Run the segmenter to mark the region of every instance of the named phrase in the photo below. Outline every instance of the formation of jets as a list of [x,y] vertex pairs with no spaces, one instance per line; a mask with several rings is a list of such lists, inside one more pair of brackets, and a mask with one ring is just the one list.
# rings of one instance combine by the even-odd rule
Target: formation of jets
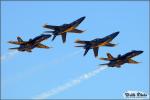
[[[46,40],[52,36],[52,41],[57,37],[55,36],[61,35],[62,39],[63,44],[64,43],[66,42],[66,38],[67,32],[74,33],[82,33],[85,31],[81,30],[77,29],[77,28],[85,18],[86,17],[82,17],[68,24],[64,24],[59,26],[45,24],[43,27],[47,29],[51,29],[48,31],[43,32],[46,33],[48,34],[43,34],[40,35],[32,39],[30,39],[27,41],[23,41],[18,35],[17,40],[18,41],[8,41],[8,43],[19,45],[19,47],[11,48],[9,49],[16,49],[23,52],[23,51],[32,52],[32,49],[37,48],[43,48],[47,49],[51,47],[49,47],[40,43],[45,40]],[[86,50],[85,51],[83,55],[84,57],[90,49],[93,49],[94,55],[96,57],[98,57],[99,46],[100,47],[104,46],[113,47],[117,45],[110,42],[120,33],[119,31],[111,34],[102,38],[98,38],[91,40],[82,40],[78,39],[74,42],[82,45],[74,46],[76,47],[81,47]],[[143,51],[139,51],[133,50],[132,51],[127,53],[123,55],[117,55],[119,56],[115,58],[109,53],[107,53],[108,58],[98,58],[101,60],[105,60],[110,62],[105,64],[99,64],[102,65],[107,65],[109,67],[118,67],[116,68],[122,67],[120,66],[126,63],[136,64],[140,63],[131,59],[131,58],[136,56],[142,53],[143,53]],[[51,33],[52,34],[49,34],[47,33]]]

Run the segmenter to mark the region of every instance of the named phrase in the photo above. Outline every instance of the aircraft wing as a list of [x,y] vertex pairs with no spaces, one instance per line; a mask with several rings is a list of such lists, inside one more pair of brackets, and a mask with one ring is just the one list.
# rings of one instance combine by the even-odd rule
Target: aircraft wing
[[94,54],[96,58],[98,55],[98,53],[99,47],[95,47],[97,48],[93,48]]
[[49,25],[46,24],[42,27],[50,29],[55,30],[59,29],[59,26]]
[[78,29],[74,29],[74,30],[68,32],[77,33],[83,33],[84,31]]
[[116,46],[116,44],[109,43],[104,46],[112,47]]
[[40,43],[35,47],[40,48],[49,48],[49,47]]
[[128,59],[128,63],[135,64],[140,63],[131,59]]
[[76,43],[85,44],[91,42],[89,41],[85,41],[77,39],[75,42]]

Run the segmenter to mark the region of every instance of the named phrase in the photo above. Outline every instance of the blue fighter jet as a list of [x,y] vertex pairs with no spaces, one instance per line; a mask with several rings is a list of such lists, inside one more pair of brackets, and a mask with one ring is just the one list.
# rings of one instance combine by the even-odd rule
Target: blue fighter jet
[[11,49],[17,49],[18,51],[22,51],[33,52],[31,50],[35,48],[46,48],[46,49],[50,47],[44,45],[39,42],[41,42],[49,38],[50,37],[52,36],[48,34],[41,34],[41,35],[36,37],[33,39],[29,39],[29,41],[24,41],[21,39],[22,38],[18,36],[17,39],[19,41],[8,41],[8,43],[19,45],[21,46],[13,48],[8,48]]
[[105,64],[99,64],[102,65],[107,65],[109,67],[116,67],[120,68],[121,66],[122,65],[126,63],[134,64],[138,64],[140,62],[135,61],[132,59],[130,58],[132,58],[142,53],[143,53],[143,51],[139,51],[133,50],[132,51],[127,53],[123,55],[117,55],[119,56],[115,58],[109,53],[107,53],[108,58],[100,58],[100,60],[105,60],[110,62]]
[[53,36],[52,41],[57,37],[55,36],[61,35],[62,36],[62,40],[64,44],[66,42],[66,38],[67,32],[76,33],[81,33],[85,31],[83,31],[75,28],[78,26],[79,26],[79,25],[85,18],[86,17],[82,17],[73,22],[69,24],[64,24],[59,26],[49,25],[46,24],[42,27],[53,30],[54,31],[45,31],[45,33],[52,33]]
[[84,45],[76,46],[74,47],[83,47],[85,49],[84,56],[85,56],[90,49],[93,49],[95,57],[99,56],[98,55],[98,53],[99,47],[103,46],[114,47],[116,44],[109,43],[119,34],[119,32],[115,32],[103,38],[97,38],[93,40],[89,41],[86,41],[77,39],[75,42],[76,43],[82,44]]

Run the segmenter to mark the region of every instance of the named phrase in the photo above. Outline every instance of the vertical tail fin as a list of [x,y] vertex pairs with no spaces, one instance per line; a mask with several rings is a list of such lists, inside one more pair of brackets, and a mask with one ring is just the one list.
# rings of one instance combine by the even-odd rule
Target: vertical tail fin
[[107,53],[107,57],[109,58],[99,58],[100,60],[104,60],[109,61],[114,59],[114,57],[109,53]]
[[108,60],[111,60],[115,58],[109,53],[107,53]]
[[21,37],[18,36],[17,38],[18,42],[23,42],[23,39],[22,41]]

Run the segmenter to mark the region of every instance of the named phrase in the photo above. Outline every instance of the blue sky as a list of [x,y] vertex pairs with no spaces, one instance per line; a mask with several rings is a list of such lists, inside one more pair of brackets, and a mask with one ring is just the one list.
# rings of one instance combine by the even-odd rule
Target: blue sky
[[[133,59],[142,63],[136,65],[130,64],[125,64],[120,68],[108,68],[102,71],[96,75],[84,81],[79,84],[57,94],[48,97],[48,99],[64,99],[68,98],[77,99],[85,99],[90,98],[98,99],[102,98],[107,99],[112,98],[116,99],[121,99],[124,92],[130,90],[142,91],[148,93],[149,89],[149,18],[149,6],[147,1],[140,2],[118,1],[109,1],[105,2],[91,1],[84,2],[80,1],[71,1],[73,2],[66,1],[60,2],[62,1],[53,1],[49,2],[45,1],[33,1],[21,1],[23,2],[16,1],[12,1],[7,2],[3,1],[1,5],[1,57],[5,57],[1,62],[1,95],[3,99],[23,99],[32,98],[45,92],[62,85],[74,79],[79,77],[83,74],[94,70],[99,66],[97,65],[105,62],[94,58],[92,49],[87,54],[84,58],[83,55],[84,50],[73,46],[78,45],[73,42],[77,39],[87,40],[91,40],[98,37],[100,38],[110,34],[116,31],[120,31],[120,34],[111,42],[119,44],[115,48],[105,47],[101,47],[99,50],[99,57],[106,57],[106,52],[110,52],[112,55],[116,56],[119,54],[124,54],[132,50],[142,50],[145,52]],[[61,37],[57,37],[52,43],[50,39],[42,43],[54,47],[51,49],[33,49],[33,53],[21,52],[17,52],[8,50],[8,48],[17,46],[6,43],[10,40],[16,40],[16,36],[21,36],[23,40],[27,40],[35,37],[39,35],[46,30],[41,27],[46,23],[53,25],[59,25],[71,22],[83,16],[86,16],[86,18],[80,25],[77,29],[87,30],[82,34],[75,34],[67,33],[67,40],[65,44],[62,43]]]

